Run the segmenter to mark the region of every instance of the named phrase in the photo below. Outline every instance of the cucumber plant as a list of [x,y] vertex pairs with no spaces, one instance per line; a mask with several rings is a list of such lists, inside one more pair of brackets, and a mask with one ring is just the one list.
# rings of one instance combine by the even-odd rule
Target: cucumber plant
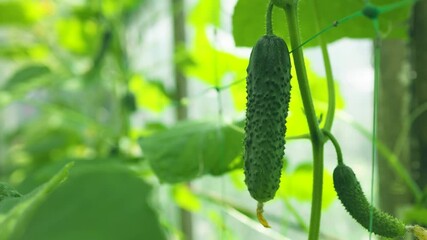
[[283,39],[273,34],[271,18],[273,4],[270,2],[267,12],[267,33],[258,40],[251,53],[248,67],[247,68],[247,103],[245,133],[244,165],[245,173],[245,182],[252,197],[258,201],[257,214],[259,220],[265,227],[269,227],[268,223],[264,218],[262,214],[263,210],[263,203],[274,198],[275,194],[279,187],[281,172],[282,171],[286,128],[285,124],[289,105],[291,88],[290,83],[291,76],[290,71],[291,66],[288,47]]
[[[406,0],[382,6],[375,6],[366,0],[364,8],[348,16],[334,22],[304,42],[301,41],[298,24],[298,0],[271,0],[267,12],[267,32],[272,34],[271,25],[271,13],[272,5],[283,9],[286,14],[295,66],[298,79],[299,88],[309,129],[314,161],[312,202],[311,209],[310,226],[308,239],[318,239],[319,235],[321,212],[324,144],[329,140],[333,142],[339,156],[339,163],[334,172],[334,185],[339,198],[351,216],[370,232],[386,237],[399,237],[410,231],[417,235],[419,228],[407,226],[399,220],[373,207],[366,198],[354,173],[348,166],[344,165],[338,143],[330,132],[334,116],[335,102],[332,75],[325,41],[322,41],[321,34],[356,17],[363,16],[373,21],[377,42],[381,39],[378,18],[381,14],[415,2],[414,0]],[[280,58],[275,54],[280,54],[282,49],[273,54],[269,51],[264,50],[265,55],[261,55],[258,49],[264,49],[259,46],[265,41],[265,36],[257,42],[251,55],[248,70],[247,85],[248,101],[244,160],[245,164],[246,183],[251,194],[258,202],[257,216],[260,221],[265,227],[269,226],[262,215],[263,203],[273,198],[279,183],[280,172],[276,172],[277,168],[282,169],[280,159],[283,154],[285,140],[279,139],[284,137],[286,129],[282,130],[281,124],[287,115],[287,111],[281,113],[282,118],[276,120],[272,125],[276,126],[274,133],[266,125],[266,116],[261,115],[261,111],[272,111],[267,106],[268,102],[261,98],[256,98],[257,94],[261,95],[265,85],[257,85],[257,78],[263,79],[280,79],[278,74],[285,75],[283,71],[269,72],[271,68],[267,60]],[[305,67],[302,46],[316,37],[320,38],[327,73],[329,102],[328,111],[323,129],[320,128],[316,115],[308,83]],[[375,68],[373,138],[372,168],[376,161],[376,140],[379,68],[380,61],[379,54],[379,45],[375,44]],[[282,102],[281,104],[277,104],[276,113],[281,111]],[[254,64],[259,59],[264,59],[263,64]],[[264,74],[254,75],[253,72],[260,72],[264,69]],[[290,74],[289,78],[281,77],[284,82],[290,79]],[[281,93],[286,100],[288,93]],[[279,93],[281,89],[275,89],[275,93]],[[276,138],[281,130],[283,134]],[[264,47],[270,45],[264,43]],[[282,67],[287,67],[282,63]],[[266,136],[270,137],[267,141]]]

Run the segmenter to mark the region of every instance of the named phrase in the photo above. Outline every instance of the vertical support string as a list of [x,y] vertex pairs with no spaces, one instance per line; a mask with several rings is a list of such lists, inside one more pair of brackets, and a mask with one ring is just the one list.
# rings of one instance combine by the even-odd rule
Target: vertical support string
[[380,60],[381,62],[380,47],[381,39],[379,26],[379,22],[377,18],[372,19],[376,36],[374,42],[374,86],[373,109],[373,118],[372,129],[373,132],[372,137],[372,153],[371,176],[371,181],[370,185],[371,191],[370,189],[371,196],[370,200],[371,204],[369,222],[369,239],[372,239],[373,216],[374,202],[374,197],[375,167],[377,163],[377,132],[378,118],[379,92],[380,70]]

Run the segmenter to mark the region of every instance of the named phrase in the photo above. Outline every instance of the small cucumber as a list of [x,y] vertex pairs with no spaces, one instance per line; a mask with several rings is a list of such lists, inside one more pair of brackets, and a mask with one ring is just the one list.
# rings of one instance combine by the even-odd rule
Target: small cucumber
[[[340,200],[344,207],[355,220],[365,228],[369,230],[371,206],[366,198],[358,181],[354,173],[351,168],[343,164],[339,164],[335,169],[333,173],[333,180],[335,189]],[[372,232],[380,236],[392,238],[402,236],[406,233],[405,224],[396,218],[373,207]]]

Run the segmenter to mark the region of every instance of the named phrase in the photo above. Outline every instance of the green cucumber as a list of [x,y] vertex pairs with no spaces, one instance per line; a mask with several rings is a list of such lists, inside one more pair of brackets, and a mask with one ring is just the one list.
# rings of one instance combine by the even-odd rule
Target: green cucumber
[[279,187],[283,161],[286,128],[285,124],[288,113],[291,86],[290,83],[291,76],[290,71],[291,66],[288,48],[284,40],[272,34],[269,34],[262,37],[258,40],[251,53],[248,67],[247,68],[247,103],[244,148],[244,159],[245,181],[251,196],[259,202],[258,213],[262,212],[262,203],[273,199]]
[[351,168],[341,163],[335,169],[333,173],[333,180],[335,189],[341,202],[350,215],[360,224],[369,231],[370,225],[370,215],[371,207],[373,212],[372,219],[372,232],[380,236],[392,238],[402,236],[406,233],[405,224],[396,218],[371,206],[367,200],[355,175]]

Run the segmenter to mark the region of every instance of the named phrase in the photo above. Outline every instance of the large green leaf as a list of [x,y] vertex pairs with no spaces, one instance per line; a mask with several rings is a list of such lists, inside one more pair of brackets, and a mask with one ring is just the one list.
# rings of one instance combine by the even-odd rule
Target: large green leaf
[[242,151],[243,133],[235,129],[232,125],[221,123],[206,121],[190,121],[179,123],[171,128],[157,133],[148,137],[141,138],[139,142],[143,151],[144,156],[148,159],[153,170],[161,182],[174,183],[190,180],[202,176],[206,174],[219,175],[231,170],[239,166],[240,162],[238,158]]
[[[233,16],[233,34],[237,46],[253,46],[259,37],[265,34],[265,14],[268,1],[264,0],[239,0],[235,8]],[[321,21],[318,25],[322,28],[329,26],[335,21],[347,16],[362,9],[364,5],[363,1],[345,0],[319,0],[317,5],[319,6],[319,15],[321,15]],[[347,23],[340,25],[323,35],[327,42],[332,42],[341,38],[375,38],[373,25],[369,19],[365,17],[359,17],[351,20]],[[383,37],[390,38],[404,38],[407,36],[408,26],[407,22],[409,17],[410,11],[410,7],[404,7],[379,16],[381,32],[387,34]],[[299,26],[303,41],[318,33],[313,22],[316,21],[313,14],[314,10],[312,1],[308,0],[300,1],[298,10],[299,16]],[[289,43],[289,35],[285,15],[283,9],[275,8],[273,12],[273,27],[276,34],[283,37]],[[379,5],[391,3],[399,1],[383,0],[371,1]],[[317,46],[319,42],[315,40],[310,42],[307,46]]]
[[19,69],[7,80],[5,85],[2,88],[3,90],[8,91],[13,89],[23,84],[27,84],[28,83],[32,80],[39,78],[46,75],[46,74],[50,73],[50,69],[46,66],[41,64],[32,64],[34,65],[30,65],[24,66]]
[[75,166],[70,172],[68,180],[46,197],[27,220],[27,224],[19,231],[14,231],[9,239],[30,239],[34,240],[55,239],[61,240],[88,239],[166,239],[165,235],[161,229],[156,215],[149,202],[151,187],[125,167],[116,162],[110,161],[98,161],[78,161]]
[[[26,239],[24,238],[16,238],[21,234],[25,232],[27,227],[31,224],[31,219],[37,210],[51,193],[68,177],[68,171],[74,165],[70,162],[57,174],[50,179],[50,181],[25,196],[18,198],[9,198],[4,200],[0,205],[0,228],[2,229],[0,232],[0,240],[13,239]],[[35,239],[31,237],[30,239]]]

